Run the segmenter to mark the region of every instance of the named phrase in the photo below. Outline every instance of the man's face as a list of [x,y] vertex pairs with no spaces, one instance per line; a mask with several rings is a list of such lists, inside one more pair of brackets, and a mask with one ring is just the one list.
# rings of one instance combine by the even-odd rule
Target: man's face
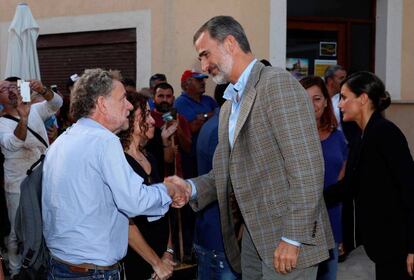
[[340,92],[341,88],[340,84],[341,86],[342,81],[344,81],[347,75],[346,71],[344,70],[337,70],[332,78],[334,87],[336,93]]
[[124,87],[122,83],[114,79],[113,84],[113,88],[111,92],[105,99],[107,110],[106,120],[107,122],[107,126],[112,132],[117,133],[122,130],[128,129],[128,118],[129,112],[133,107],[131,103],[126,99],[126,92]]
[[195,42],[195,47],[198,54],[199,59],[201,63],[201,67],[204,72],[208,72],[213,77],[213,81],[218,84],[223,84],[229,82],[233,66],[234,61],[232,56],[226,49],[224,43],[221,43],[211,37],[209,33],[205,30]]
[[154,96],[154,101],[157,111],[164,113],[169,111],[170,110],[172,106],[174,101],[174,97],[173,93],[171,89],[166,89],[158,88]]
[[198,79],[200,78],[189,77],[186,82],[187,84],[186,88],[186,92],[190,94],[197,94],[202,95],[205,91],[205,82],[204,78]]
[[17,97],[19,93],[18,90],[16,83],[14,83],[7,81],[0,81],[0,104],[8,105],[12,105],[13,106],[17,104]]

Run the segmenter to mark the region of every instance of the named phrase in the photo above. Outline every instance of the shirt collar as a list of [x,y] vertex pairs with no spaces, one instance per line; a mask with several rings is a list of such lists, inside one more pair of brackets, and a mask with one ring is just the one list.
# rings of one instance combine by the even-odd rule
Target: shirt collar
[[236,103],[240,102],[249,77],[251,72],[254,65],[257,61],[257,59],[254,59],[245,69],[242,73],[238,80],[235,84],[229,84],[229,85],[226,89],[223,96],[226,100],[230,100],[235,103]]

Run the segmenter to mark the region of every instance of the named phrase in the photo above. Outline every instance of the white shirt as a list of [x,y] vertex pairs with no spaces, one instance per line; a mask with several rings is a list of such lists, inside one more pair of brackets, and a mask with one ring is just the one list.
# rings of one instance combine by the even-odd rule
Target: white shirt
[[[1,150],[4,155],[5,160],[4,165],[4,187],[6,192],[15,193],[20,193],[20,184],[26,176],[26,172],[34,162],[36,162],[45,151],[46,148],[28,129],[26,139],[23,141],[15,136],[14,131],[18,124],[16,121],[1,117],[0,120],[0,142]],[[63,100],[59,95],[54,94],[54,97],[49,101],[45,101],[31,105],[28,121],[28,127],[29,127],[36,132],[48,143],[48,138],[46,129],[44,123],[44,121],[55,113],[62,106]]]

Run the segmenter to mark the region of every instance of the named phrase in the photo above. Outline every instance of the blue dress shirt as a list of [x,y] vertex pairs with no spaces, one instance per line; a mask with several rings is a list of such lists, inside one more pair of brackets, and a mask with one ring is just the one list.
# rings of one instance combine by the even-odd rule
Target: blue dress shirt
[[127,162],[118,137],[110,131],[93,120],[88,118],[83,118],[71,127],[52,144],[46,156],[43,169],[42,198],[43,233],[48,247],[52,255],[60,259],[74,264],[87,263],[103,266],[111,265],[122,259],[126,253],[128,242],[128,217],[143,215],[159,217],[168,211],[171,200],[163,184],[149,186],[143,185],[143,179],[136,174]]

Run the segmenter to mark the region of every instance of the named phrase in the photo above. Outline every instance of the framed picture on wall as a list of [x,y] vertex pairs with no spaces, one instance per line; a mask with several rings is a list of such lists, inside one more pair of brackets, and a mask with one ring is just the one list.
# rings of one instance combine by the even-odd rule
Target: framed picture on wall
[[308,59],[302,58],[287,58],[286,61],[286,70],[290,72],[295,78],[299,80],[304,77],[308,75],[309,75],[309,63]]
[[332,65],[336,65],[337,64],[337,60],[329,60],[319,59],[315,59],[314,62],[314,74],[315,76],[324,77],[324,75],[326,68]]
[[335,42],[320,42],[320,56],[328,56],[332,57],[337,56],[337,43]]

